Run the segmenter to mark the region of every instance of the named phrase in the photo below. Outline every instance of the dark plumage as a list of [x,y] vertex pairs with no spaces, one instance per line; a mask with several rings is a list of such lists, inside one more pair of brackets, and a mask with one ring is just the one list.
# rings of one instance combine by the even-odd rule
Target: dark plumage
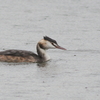
[[49,38],[51,37],[44,36],[44,39],[50,42],[57,44],[56,40]]
[[30,51],[20,50],[16,50],[12,49],[14,50],[8,50],[0,52],[0,55],[4,55],[13,56],[19,56],[23,57],[32,56],[38,56],[36,54]]

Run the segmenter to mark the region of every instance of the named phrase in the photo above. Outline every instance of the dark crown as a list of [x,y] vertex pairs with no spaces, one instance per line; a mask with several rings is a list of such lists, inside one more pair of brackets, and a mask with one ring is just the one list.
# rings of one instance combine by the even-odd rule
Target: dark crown
[[44,40],[46,40],[53,43],[57,44],[57,42],[55,40],[50,38],[46,36],[44,36]]

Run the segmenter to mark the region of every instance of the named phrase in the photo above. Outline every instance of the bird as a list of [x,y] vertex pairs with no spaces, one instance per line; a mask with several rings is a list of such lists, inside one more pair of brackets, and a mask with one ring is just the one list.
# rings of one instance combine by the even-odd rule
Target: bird
[[3,62],[31,62],[36,63],[41,62],[45,62],[49,60],[50,60],[50,56],[46,53],[46,50],[51,49],[55,49],[55,48],[59,49],[66,50],[66,49],[58,45],[58,43],[56,42],[57,41],[47,36],[44,36],[43,39],[42,39],[38,42],[36,46],[37,52],[37,54],[36,54],[33,52],[25,50],[16,50],[14,49],[2,51],[0,53],[0,61]]

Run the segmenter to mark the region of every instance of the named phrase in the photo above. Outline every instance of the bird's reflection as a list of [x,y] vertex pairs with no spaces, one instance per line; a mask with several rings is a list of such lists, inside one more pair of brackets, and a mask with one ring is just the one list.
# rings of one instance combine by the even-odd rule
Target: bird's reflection
[[47,67],[49,64],[49,62],[43,62],[41,63],[37,63],[37,66],[40,67]]

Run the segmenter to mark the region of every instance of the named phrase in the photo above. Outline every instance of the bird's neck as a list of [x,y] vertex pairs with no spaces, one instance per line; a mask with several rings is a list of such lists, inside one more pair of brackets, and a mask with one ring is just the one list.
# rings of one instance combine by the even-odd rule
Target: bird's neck
[[46,54],[46,50],[42,48],[38,43],[37,46],[37,52],[40,59],[46,61],[50,60],[50,58],[48,54]]

